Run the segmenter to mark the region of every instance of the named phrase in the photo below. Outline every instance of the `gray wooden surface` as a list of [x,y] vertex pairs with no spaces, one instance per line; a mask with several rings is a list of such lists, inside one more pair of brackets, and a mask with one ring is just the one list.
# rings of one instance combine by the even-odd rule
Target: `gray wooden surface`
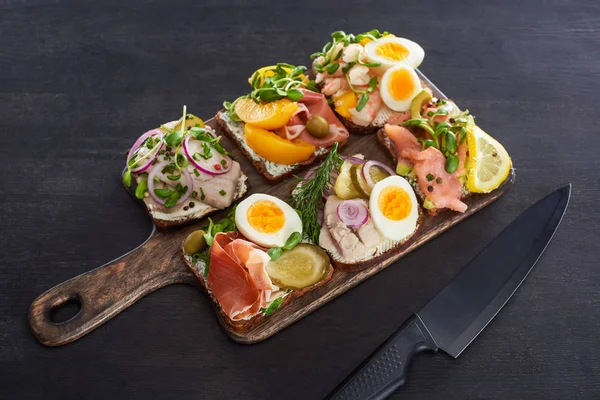
[[[594,0],[516,1],[347,1],[343,2],[171,1],[0,1],[0,211],[0,398],[152,398],[321,399],[406,318],[445,285],[495,234],[538,198],[569,181],[573,183],[572,203],[552,244],[518,292],[476,341],[456,361],[442,354],[419,357],[413,365],[407,385],[393,396],[398,399],[599,399],[600,393],[600,273],[598,269],[599,177],[598,93],[600,89],[600,3]],[[246,89],[245,78],[258,66],[281,61],[308,63],[307,56],[321,46],[332,30],[363,31],[377,27],[417,41],[427,50],[421,70],[460,105],[471,110],[482,127],[506,145],[517,169],[517,184],[504,198],[405,258],[402,268],[389,268],[267,341],[250,347],[234,343],[220,330],[207,297],[190,286],[172,286],[156,292],[82,340],[62,348],[44,348],[28,333],[27,312],[31,301],[46,289],[112,259],[138,245],[150,232],[150,222],[118,184],[125,150],[140,133],[162,121],[177,118],[183,103],[200,116],[211,117],[224,99],[233,99]]]

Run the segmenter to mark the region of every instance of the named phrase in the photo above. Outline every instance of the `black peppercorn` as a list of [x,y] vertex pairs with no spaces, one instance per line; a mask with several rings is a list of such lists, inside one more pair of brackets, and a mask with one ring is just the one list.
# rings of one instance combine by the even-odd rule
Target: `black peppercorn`
[[433,186],[428,186],[427,189],[429,192],[433,192],[434,189]]

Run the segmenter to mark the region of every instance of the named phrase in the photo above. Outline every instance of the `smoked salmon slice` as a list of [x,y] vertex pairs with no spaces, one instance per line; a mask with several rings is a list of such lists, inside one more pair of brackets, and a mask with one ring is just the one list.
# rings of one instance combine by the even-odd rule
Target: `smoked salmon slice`
[[[448,208],[460,212],[465,212],[468,206],[459,199],[462,197],[462,184],[455,173],[450,175],[445,169],[445,164],[446,160],[443,154],[436,147],[430,147],[423,151],[419,151],[412,149],[405,149],[401,151],[401,156],[410,160],[414,165],[414,169],[420,189],[427,198],[435,204],[436,208]],[[430,180],[426,177],[430,174],[434,177]]]

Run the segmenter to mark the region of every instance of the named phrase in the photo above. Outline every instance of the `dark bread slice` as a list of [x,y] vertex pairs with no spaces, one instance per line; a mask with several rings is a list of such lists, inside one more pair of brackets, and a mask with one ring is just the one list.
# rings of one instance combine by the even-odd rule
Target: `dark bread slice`
[[[256,160],[247,148],[242,144],[240,139],[233,133],[227,121],[222,119],[221,114],[226,110],[222,109],[216,114],[215,118],[217,121],[224,134],[236,144],[240,150],[263,176],[268,180],[272,182],[279,182],[291,177],[296,171],[305,166],[309,165],[326,157],[330,150],[331,149],[325,149],[319,155],[314,154],[308,159],[300,163],[294,164],[293,167],[286,171],[279,174],[273,174],[269,172],[266,166],[265,161],[261,160]],[[340,148],[346,143],[342,142],[338,144]]]
[[[206,293],[213,302],[214,307],[218,311],[217,315],[221,324],[228,327],[238,334],[244,334],[271,316],[259,314],[248,320],[241,320],[235,321],[229,318],[220,305],[218,301],[208,286],[202,270],[191,261],[191,257],[186,255],[182,245],[182,256],[186,264],[199,280]],[[328,274],[324,278],[312,286],[302,289],[294,290],[283,298],[281,305],[273,313],[278,312],[289,303],[300,296],[321,286],[331,279],[334,269],[330,263]]]
[[[146,211],[151,218],[154,225],[159,231],[167,231],[172,229],[181,227],[202,219],[213,212],[220,211],[220,209],[210,207],[190,215],[176,219],[167,219],[159,218],[154,211],[151,211],[145,201],[136,197],[135,192],[137,184],[134,179],[130,188],[123,184],[125,188],[135,201],[140,203],[140,204]],[[236,187],[236,191],[232,199],[232,203],[242,198],[246,193],[250,187],[248,178],[242,171]],[[194,200],[195,203],[202,201]]]
[[[378,144],[384,148],[396,164],[397,161],[397,156],[394,144],[385,133],[384,129],[380,129],[377,133]],[[426,197],[417,184],[416,180],[410,182],[422,205]],[[435,208],[433,209],[427,209],[427,213],[432,216],[434,216],[444,209]],[[467,193],[462,196],[463,199],[469,197],[472,193]]]
[[419,215],[416,228],[412,235],[400,241],[392,247],[385,251],[369,259],[356,262],[343,261],[339,259],[336,259],[335,255],[326,250],[331,259],[335,269],[350,271],[354,272],[364,270],[374,266],[386,259],[392,254],[397,252],[401,247],[415,235],[419,232],[423,218],[423,213],[421,208],[419,206]]

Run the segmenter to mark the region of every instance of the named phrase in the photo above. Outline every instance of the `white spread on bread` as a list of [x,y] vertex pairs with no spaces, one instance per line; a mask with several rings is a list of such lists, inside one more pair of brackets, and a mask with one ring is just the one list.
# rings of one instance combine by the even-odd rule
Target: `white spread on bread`
[[[275,177],[283,175],[298,168],[299,164],[298,163],[287,165],[278,164],[268,160],[258,155],[245,141],[244,126],[244,122],[237,122],[232,120],[227,112],[224,111],[219,113],[219,118],[226,123],[229,129],[245,152],[249,155],[252,161],[263,164],[266,171],[271,175]],[[316,150],[314,154],[318,156],[325,154],[329,149],[321,147]]]
[[387,240],[382,237],[370,220],[359,228],[355,229],[348,228],[339,218],[336,211],[338,206],[342,200],[333,195],[327,198],[324,211],[324,220],[321,228],[319,240],[319,245],[329,252],[330,256],[336,261],[346,263],[356,263],[368,260],[386,252],[391,249],[399,243],[398,241]]

